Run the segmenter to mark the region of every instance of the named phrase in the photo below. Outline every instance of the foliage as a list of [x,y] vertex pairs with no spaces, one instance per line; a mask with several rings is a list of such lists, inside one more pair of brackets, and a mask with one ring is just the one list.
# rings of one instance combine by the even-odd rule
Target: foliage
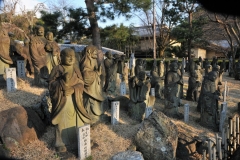
[[58,20],[61,15],[61,13],[59,12],[55,12],[51,13],[46,11],[41,10],[43,11],[40,11],[41,15],[41,21],[38,21],[41,22],[42,20],[43,24],[44,28],[45,28],[45,32],[49,32],[47,31],[53,32],[54,35],[57,35],[58,31],[58,29],[57,29],[60,24],[60,22]]
[[103,29],[100,30],[101,37],[102,43],[103,46],[119,50],[124,51],[125,47],[126,46],[130,47],[129,46],[134,43],[137,43],[138,39],[138,37],[134,35],[133,36],[133,31],[131,27],[127,27],[122,24],[121,23],[119,27],[116,25],[108,26]]

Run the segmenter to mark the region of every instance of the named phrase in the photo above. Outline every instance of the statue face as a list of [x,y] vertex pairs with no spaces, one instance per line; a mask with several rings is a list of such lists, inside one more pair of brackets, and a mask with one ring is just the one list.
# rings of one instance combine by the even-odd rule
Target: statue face
[[47,33],[46,38],[47,39],[50,41],[53,41],[53,33]]
[[112,59],[112,54],[111,53],[107,53],[106,56],[108,59]]
[[65,53],[62,57],[62,63],[65,65],[71,66],[72,65],[75,63],[75,55],[74,51],[69,51]]
[[38,36],[44,36],[44,28],[43,27],[39,27],[37,33]]
[[210,72],[209,77],[209,78],[211,81],[215,81],[217,78],[217,73],[215,72]]
[[91,56],[93,59],[97,59],[97,50],[93,50],[91,54]]
[[174,72],[177,72],[178,68],[178,65],[175,63],[174,62],[171,66],[171,70]]

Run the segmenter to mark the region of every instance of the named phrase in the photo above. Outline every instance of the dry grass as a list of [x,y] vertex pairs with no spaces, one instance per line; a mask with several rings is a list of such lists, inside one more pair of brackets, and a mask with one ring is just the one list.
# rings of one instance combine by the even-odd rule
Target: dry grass
[[[110,159],[113,155],[119,152],[124,151],[134,146],[133,138],[137,132],[140,125],[140,123],[129,118],[125,112],[120,112],[120,125],[111,125],[110,122],[102,123],[95,125],[91,128],[91,138],[93,146],[92,151],[92,160],[106,160]],[[33,160],[36,159],[44,159],[48,160],[53,159],[68,159],[72,160],[77,159],[77,155],[72,153],[68,153],[62,154],[55,152],[54,147],[54,126],[48,126],[46,132],[40,139],[33,142],[25,146],[21,146],[10,152],[11,157],[19,159]],[[43,95],[47,90],[43,88],[39,88],[31,86],[32,77],[29,77],[23,80],[18,78],[18,91],[11,93],[7,93],[5,88],[0,90],[0,99],[1,103],[0,110],[1,111],[20,105],[26,107],[33,105],[41,101]],[[214,137],[214,132],[199,125],[198,120],[199,122],[200,114],[196,110],[196,103],[184,100],[181,102],[190,104],[190,122],[187,124],[182,121],[184,120],[171,119],[178,127],[178,129],[194,136],[199,136]],[[224,73],[223,81],[228,81],[228,85],[230,89],[229,97],[227,97],[228,105],[228,116],[230,116],[237,112],[237,108],[236,106],[239,101],[240,89],[240,81],[237,81],[227,76],[227,73]],[[162,110],[164,106],[163,105],[163,101],[157,99],[154,107],[157,110]],[[184,81],[185,83],[184,88],[186,91],[188,78],[185,74]],[[184,108],[180,106],[179,110],[182,114]],[[110,116],[110,109],[106,114]]]

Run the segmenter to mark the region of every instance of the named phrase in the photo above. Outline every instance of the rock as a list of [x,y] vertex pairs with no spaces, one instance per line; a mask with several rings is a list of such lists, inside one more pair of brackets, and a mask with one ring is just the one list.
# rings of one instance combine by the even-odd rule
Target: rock
[[51,114],[52,106],[51,99],[48,91],[43,97],[41,101],[41,102],[38,103],[32,106],[31,108],[35,111],[45,124],[51,124]]
[[176,153],[177,158],[180,159],[184,160],[185,159],[191,160],[195,160],[199,159],[200,154],[197,152],[197,148],[199,151],[200,149],[201,148],[206,150],[208,148],[203,148],[202,143],[197,137],[193,137],[190,135],[186,133],[181,132],[181,134],[179,130],[178,139],[178,143]]
[[45,130],[45,126],[44,124],[38,116],[32,109],[28,108],[18,107],[16,107],[0,112],[0,122],[1,120],[0,127],[0,138],[6,148],[11,150],[13,148],[19,145],[25,145],[29,143],[29,142],[37,139],[43,134]]
[[115,155],[110,159],[112,160],[144,160],[144,159],[141,152],[136,151],[132,151],[128,150],[129,151],[121,152],[120,152]]
[[177,128],[173,122],[165,115],[162,112],[158,111],[153,111],[149,118],[144,120],[135,138],[135,142],[137,147],[137,150],[141,152],[146,160],[175,160],[176,158],[176,153],[178,138],[178,132]]
[[240,158],[240,147],[238,147],[231,157],[230,160],[239,160]]

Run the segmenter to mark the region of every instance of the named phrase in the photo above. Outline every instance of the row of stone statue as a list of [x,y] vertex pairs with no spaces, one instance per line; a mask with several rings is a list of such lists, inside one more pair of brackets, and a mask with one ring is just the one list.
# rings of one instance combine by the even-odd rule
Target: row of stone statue
[[[149,101],[149,95],[150,88],[155,88],[155,97],[157,98],[164,99],[164,113],[169,116],[179,118],[183,116],[178,112],[178,108],[180,105],[180,101],[183,97],[183,74],[182,63],[175,60],[171,62],[165,63],[161,60],[158,65],[154,61],[149,77],[145,75],[146,64],[145,60],[141,59],[137,59],[135,68],[131,68],[130,72],[134,69],[134,75],[130,73],[129,84],[129,93],[131,102],[135,103],[135,108],[137,103],[143,102],[143,99],[148,101],[145,101],[146,106],[151,106],[148,105]],[[207,60],[204,65],[205,69],[200,65],[202,64],[192,61],[189,62],[189,76],[187,94],[185,99],[198,102],[197,110],[201,113],[201,125],[208,127],[218,130],[219,116],[218,101],[222,95],[223,90],[222,83],[222,77],[223,71],[222,67],[218,65],[215,57],[214,57],[211,65]],[[131,105],[128,106],[131,108]]]
[[31,36],[32,37],[24,39],[24,46],[20,43],[14,40],[14,34],[8,33],[3,29],[1,27],[0,42],[1,47],[0,60],[0,75],[4,75],[5,71],[4,72],[5,68],[16,67],[17,61],[20,59],[25,61],[25,65],[29,65],[28,67],[30,74],[34,73],[34,83],[37,85],[47,86],[46,80],[47,80],[52,69],[52,68],[60,63],[60,49],[57,43],[54,41],[52,32],[48,32],[44,37],[44,28],[41,26],[36,26],[36,34]]

